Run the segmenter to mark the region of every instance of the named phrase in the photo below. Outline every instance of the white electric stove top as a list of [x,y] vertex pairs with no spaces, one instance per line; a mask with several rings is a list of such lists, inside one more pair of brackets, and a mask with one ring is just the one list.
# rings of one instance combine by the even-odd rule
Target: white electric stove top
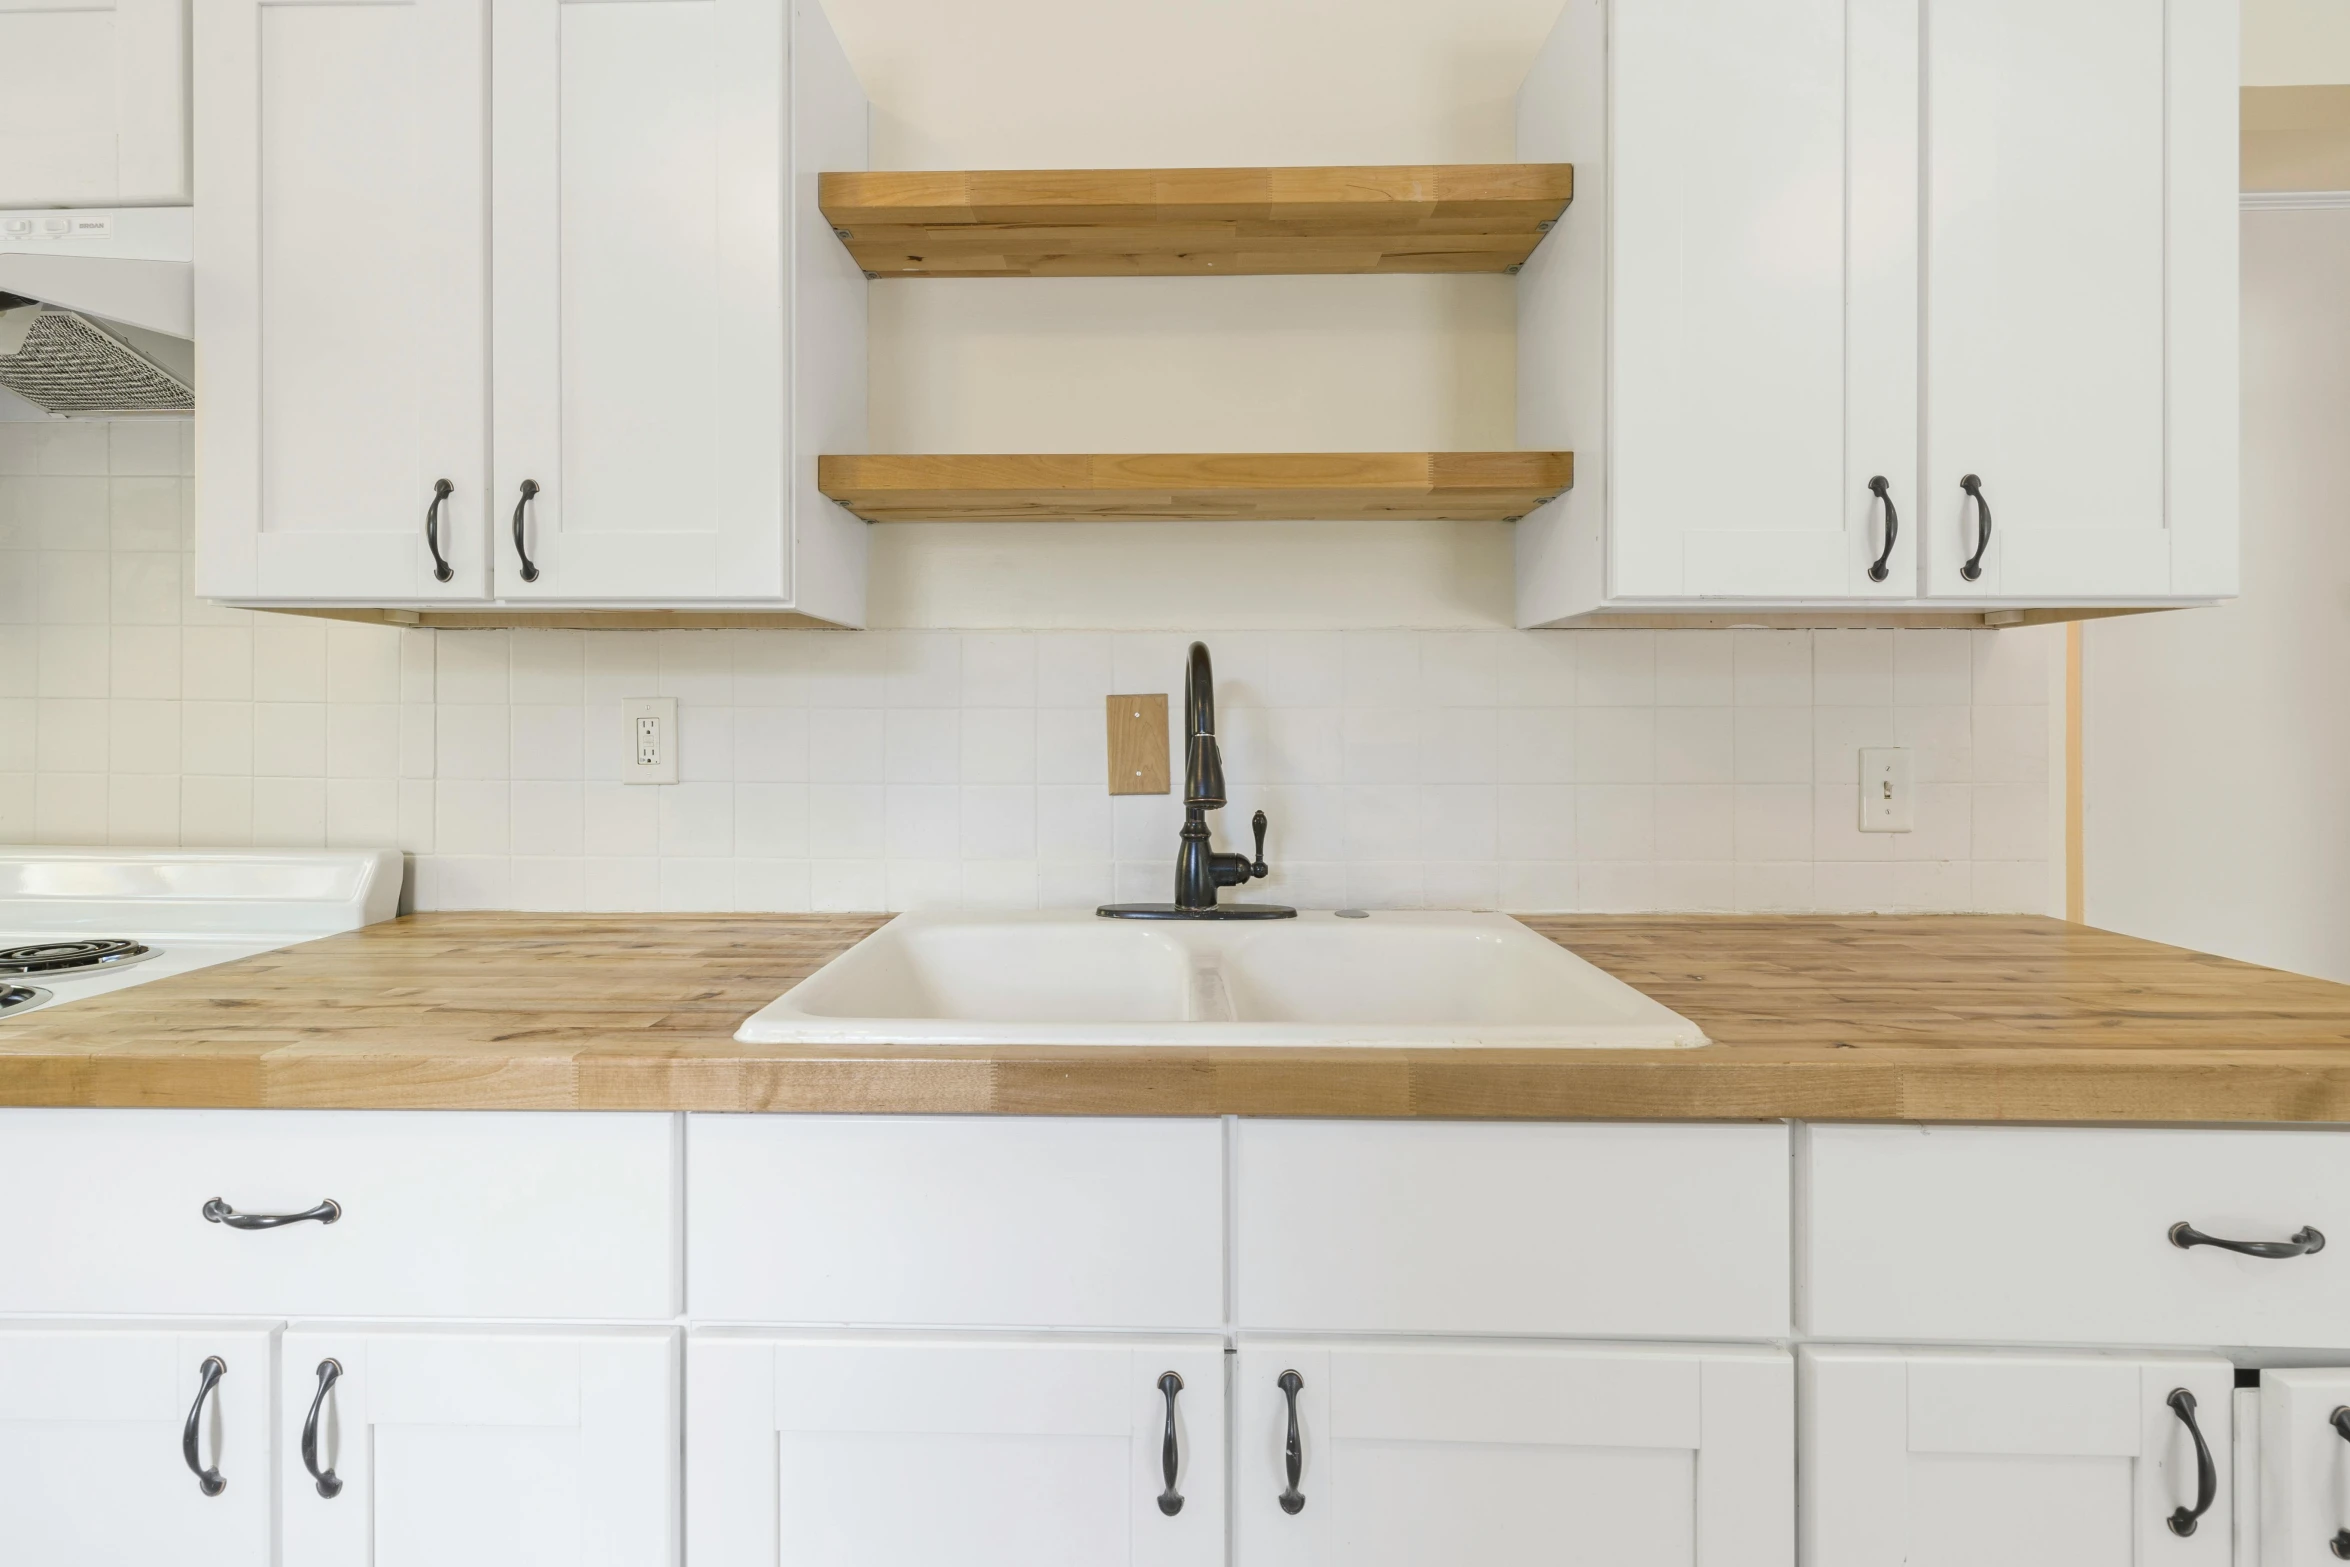
[[153,850],[0,846],[0,1024],[29,1013],[388,919],[396,913],[403,872],[397,851]]

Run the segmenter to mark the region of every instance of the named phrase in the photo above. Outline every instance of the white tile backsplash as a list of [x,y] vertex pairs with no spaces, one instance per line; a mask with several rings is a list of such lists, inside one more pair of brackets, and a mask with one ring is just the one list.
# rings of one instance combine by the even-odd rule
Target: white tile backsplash
[[[1107,796],[1103,697],[1165,692],[1175,761],[1186,638],[1181,632],[426,631],[219,609],[188,597],[187,444],[179,425],[0,425],[0,838],[212,845],[397,843],[415,856],[417,906],[616,910],[1063,906],[1168,896],[1180,809],[1176,796]],[[1250,894],[1302,903],[1544,910],[2043,909],[2049,896],[2049,665],[2061,631],[1222,631],[1211,635],[1231,806],[1216,822],[1222,847],[1245,847],[1250,811],[1267,810],[1274,875]],[[1896,836],[1857,832],[1857,749],[1887,743],[1916,750],[1917,831]],[[680,700],[680,785],[623,786],[622,699],[659,694]]]

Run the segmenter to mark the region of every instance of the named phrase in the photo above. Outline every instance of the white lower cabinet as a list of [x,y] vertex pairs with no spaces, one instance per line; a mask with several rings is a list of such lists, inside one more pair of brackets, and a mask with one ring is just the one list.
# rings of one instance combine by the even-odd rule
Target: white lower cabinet
[[1771,1567],[1794,1560],[1794,1429],[1792,1363],[1784,1353],[1764,1350],[1243,1341],[1237,1358],[1236,1559],[1241,1567],[1429,1567],[1461,1561],[1492,1567],[1591,1561],[1622,1567]]
[[2258,1454],[2257,1503],[2251,1503],[2236,1567],[2315,1567],[2350,1557],[2350,1368],[2265,1371],[2259,1391],[2248,1398],[2245,1450]]
[[2234,1371],[2228,1362],[2209,1357],[1967,1352],[1889,1348],[1803,1350],[1804,1460],[1802,1506],[1804,1567],[2148,1567],[2224,1567],[2231,1561],[2232,1513],[2229,1479]]
[[1225,1555],[1225,1355],[1217,1338],[1109,1340],[901,1339],[695,1335],[688,1348],[688,1549],[696,1567],[1209,1567]]
[[676,1333],[668,1329],[514,1330],[296,1325],[283,1336],[279,1434],[283,1567],[670,1567],[678,1558],[679,1454]]
[[1808,1128],[1790,1152],[1787,1129],[820,1116],[16,1111],[0,1116],[0,1173],[27,1191],[75,1177],[21,1220],[0,1275],[0,1567],[1115,1567],[1732,1567],[2310,1567],[2350,1559],[2350,1369],[2269,1368],[2242,1390],[2229,1359],[2350,1362],[2339,1264],[2350,1217],[2329,1213],[2350,1161],[2339,1132]]
[[0,1561],[43,1567],[75,1567],[167,1561],[178,1567],[246,1567],[271,1560],[274,1328],[233,1325],[26,1325],[0,1326]]

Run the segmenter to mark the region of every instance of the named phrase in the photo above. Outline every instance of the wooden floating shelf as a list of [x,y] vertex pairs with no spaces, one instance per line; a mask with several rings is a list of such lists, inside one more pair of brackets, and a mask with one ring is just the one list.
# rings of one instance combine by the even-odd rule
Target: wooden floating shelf
[[851,455],[819,457],[818,484],[822,492],[868,521],[1140,520],[1516,520],[1572,485],[1573,455],[1562,452],[1494,452],[1134,454],[1114,455]]
[[869,277],[1031,277],[1510,272],[1525,262],[1573,197],[1573,169],[1566,163],[1408,166],[826,173],[820,179],[820,208]]

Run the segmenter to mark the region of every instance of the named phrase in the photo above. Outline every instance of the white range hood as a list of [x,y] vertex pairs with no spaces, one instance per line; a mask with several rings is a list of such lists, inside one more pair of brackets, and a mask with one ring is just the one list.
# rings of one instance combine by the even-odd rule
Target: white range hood
[[192,404],[192,208],[157,208],[0,210],[0,386],[46,414],[89,417],[185,413]]
[[192,339],[192,207],[162,208],[0,210],[0,290],[75,312],[182,339]]

